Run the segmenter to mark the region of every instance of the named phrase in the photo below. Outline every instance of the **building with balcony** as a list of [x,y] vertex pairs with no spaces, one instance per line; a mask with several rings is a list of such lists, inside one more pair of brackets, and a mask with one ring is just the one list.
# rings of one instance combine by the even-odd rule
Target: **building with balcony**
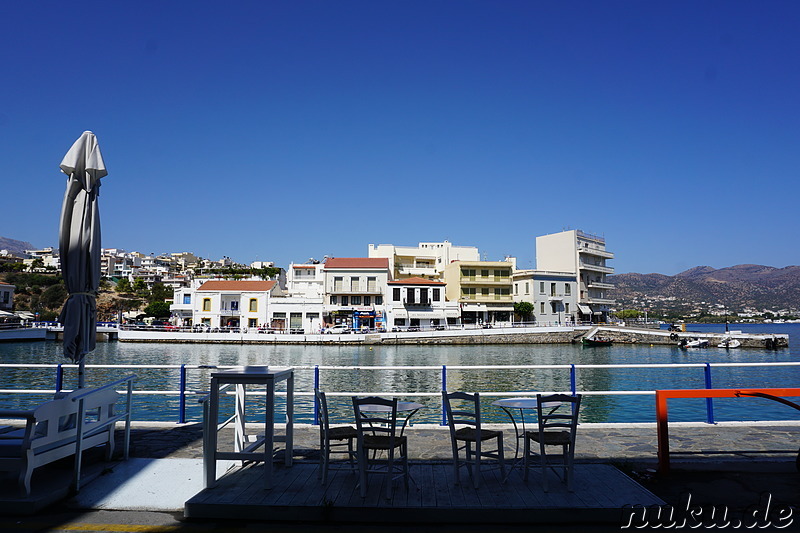
[[446,265],[444,269],[444,280],[446,284],[446,299],[460,304],[462,324],[479,324],[510,323],[513,315],[512,280],[513,263],[506,261],[499,262],[479,261],[462,261],[458,260]]
[[324,320],[326,324],[342,324],[357,330],[366,329],[386,329],[384,300],[387,284],[391,277],[388,258],[328,258],[322,269],[324,281]]
[[419,277],[388,281],[387,300],[385,306],[387,315],[388,327],[394,330],[419,330],[443,328],[447,325],[453,326],[459,324],[460,310],[457,302],[447,302],[445,294],[446,284],[443,282],[430,280]]
[[578,320],[597,322],[607,322],[610,307],[616,302],[609,294],[615,286],[607,282],[606,276],[614,273],[614,269],[607,265],[607,261],[614,258],[614,254],[606,250],[605,238],[589,234],[579,230],[570,230],[536,238],[536,269],[566,272],[573,274],[578,285]]
[[533,306],[533,317],[519,317],[524,321],[532,320],[539,324],[567,324],[576,323],[578,311],[577,302],[578,298],[577,283],[575,276],[568,272],[555,272],[535,270],[520,270],[513,273],[513,296],[514,302],[530,302]]
[[257,328],[269,326],[269,307],[271,299],[281,294],[276,281],[244,281],[210,280],[204,282],[197,288],[183,288],[175,290],[173,303],[170,308],[175,323],[180,326],[205,325],[212,328],[239,327]]
[[389,266],[394,280],[398,280],[416,277],[433,280],[440,280],[446,265],[456,260],[473,261],[480,261],[479,252],[476,247],[454,246],[448,241],[441,242],[421,242],[416,247],[410,246],[398,246],[387,244],[369,245],[368,254],[369,258],[385,258],[389,260]]
[[289,296],[312,298],[322,298],[325,290],[323,269],[325,265],[322,263],[316,262],[314,263],[296,264],[294,263],[290,264],[287,274],[286,289]]

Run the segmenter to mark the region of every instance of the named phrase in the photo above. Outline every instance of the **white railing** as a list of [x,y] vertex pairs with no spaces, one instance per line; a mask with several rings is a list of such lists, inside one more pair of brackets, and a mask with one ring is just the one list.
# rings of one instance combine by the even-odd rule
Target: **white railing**
[[[744,368],[800,368],[800,362],[769,362],[753,363],[742,362],[738,363],[668,363],[588,364],[510,365],[411,365],[377,366],[355,365],[349,366],[309,365],[294,365],[295,372],[312,374],[298,383],[308,383],[306,390],[302,390],[302,385],[294,393],[296,397],[313,398],[313,388],[320,388],[323,374],[326,382],[335,381],[328,379],[330,375],[348,371],[367,372],[403,371],[434,373],[435,388],[429,385],[428,390],[326,390],[328,397],[346,397],[358,395],[371,395],[405,397],[439,397],[442,390],[448,390],[448,371],[509,371],[546,370],[563,371],[569,379],[569,388],[560,390],[480,390],[481,395],[488,398],[498,397],[529,396],[536,393],[564,392],[589,396],[655,396],[656,391],[647,389],[607,390],[578,388],[578,377],[582,371],[596,369],[611,371],[630,369],[640,369],[658,372],[664,369],[702,369],[705,388],[713,388],[712,369],[737,367]],[[87,375],[96,369],[113,369],[136,370],[138,377],[139,388],[132,393],[136,396],[159,396],[178,398],[177,421],[182,423],[187,421],[186,399],[208,394],[208,390],[189,387],[189,382],[203,384],[211,370],[235,368],[229,365],[86,365]],[[77,371],[77,364],[0,364],[0,383],[8,382],[3,377],[3,371],[10,369],[33,370],[38,377],[46,369],[54,370],[54,389],[2,388],[0,394],[7,395],[53,394],[64,390],[64,370]],[[177,389],[147,389],[151,382],[145,370],[157,370],[177,373]],[[714,423],[713,403],[708,402],[706,408],[706,422]],[[163,415],[169,401],[165,400],[164,405],[157,411]],[[155,381],[165,382],[162,376]],[[194,373],[194,378],[190,379],[189,372]],[[278,392],[279,397],[286,394]],[[248,394],[260,394],[256,391]]]

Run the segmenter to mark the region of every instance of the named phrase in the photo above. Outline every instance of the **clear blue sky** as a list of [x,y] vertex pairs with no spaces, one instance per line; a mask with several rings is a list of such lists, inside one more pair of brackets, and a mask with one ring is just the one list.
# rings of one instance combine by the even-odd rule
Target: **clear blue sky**
[[86,129],[96,132],[109,171],[100,193],[103,246],[152,253],[191,251],[214,260],[226,255],[237,261],[272,260],[282,266],[324,256],[366,256],[368,243],[406,245],[446,239],[457,245],[477,246],[489,260],[515,254],[522,268],[534,267],[536,236],[573,228],[605,236],[617,271],[674,274],[695,265],[722,267],[751,262],[779,267],[800,264],[798,226],[800,146],[800,1],[722,1],[492,2],[428,1],[154,2],[6,2],[1,8],[0,152],[7,165],[1,194],[0,236],[57,247],[58,219],[66,178],[57,167],[73,141]]

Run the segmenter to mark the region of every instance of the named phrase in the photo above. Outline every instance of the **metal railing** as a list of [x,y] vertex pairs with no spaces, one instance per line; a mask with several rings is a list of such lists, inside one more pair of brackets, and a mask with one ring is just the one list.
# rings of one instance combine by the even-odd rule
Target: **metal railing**
[[[593,369],[609,370],[640,369],[658,371],[665,369],[701,369],[705,389],[714,389],[713,369],[736,367],[761,367],[800,368],[800,362],[724,363],[696,363],[587,364],[511,365],[442,365],[356,366],[294,365],[295,371],[313,371],[312,386],[307,390],[296,391],[295,396],[313,397],[313,388],[320,388],[322,374],[350,371],[360,371],[381,372],[398,370],[431,372],[438,374],[436,391],[358,390],[326,391],[329,397],[345,397],[357,395],[371,395],[405,397],[440,397],[441,391],[448,390],[448,371],[530,370],[546,370],[563,371],[569,377],[569,390],[537,391],[545,394],[559,392],[579,393],[585,396],[656,396],[656,390],[587,390],[578,386],[580,372]],[[178,371],[178,388],[151,390],[141,388],[133,391],[133,395],[165,396],[178,399],[177,423],[187,422],[187,398],[206,395],[209,391],[192,389],[189,385],[189,372],[200,372],[215,369],[234,368],[238,365],[183,365],[85,365],[87,370],[96,369],[124,369],[138,371],[141,387],[147,387],[146,381],[142,375],[142,370]],[[32,369],[38,371],[48,369],[54,370],[54,389],[38,389],[6,388],[0,389],[0,394],[50,394],[64,390],[65,370],[77,371],[77,364],[0,364],[0,381],[4,369]],[[534,394],[528,390],[481,390],[481,395],[487,397],[514,397]],[[706,398],[706,423],[715,423],[713,398]],[[318,420],[315,406],[313,416],[315,424]],[[446,423],[442,409],[442,426]]]

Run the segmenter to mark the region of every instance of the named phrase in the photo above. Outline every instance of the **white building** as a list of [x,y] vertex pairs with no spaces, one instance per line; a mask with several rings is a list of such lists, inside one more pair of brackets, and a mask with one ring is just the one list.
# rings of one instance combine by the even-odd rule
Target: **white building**
[[275,332],[315,334],[320,333],[323,327],[322,319],[323,303],[322,295],[316,298],[306,297],[281,297],[270,298],[268,312],[270,329]]
[[576,277],[573,273],[565,272],[555,272],[535,270],[521,270],[513,272],[513,296],[514,302],[530,302],[533,307],[533,317],[521,317],[524,322],[532,320],[540,324],[568,324],[577,322],[578,310],[578,294]]
[[607,294],[615,287],[606,281],[606,276],[614,273],[614,268],[607,266],[606,261],[614,258],[614,254],[607,251],[604,238],[577,230],[570,230],[536,238],[536,262],[537,270],[546,271],[567,272],[574,276],[578,286],[578,318],[583,321],[604,322],[608,320],[609,307],[616,301]]
[[409,246],[397,246],[389,244],[369,245],[368,254],[369,258],[386,258],[389,262],[389,268],[395,280],[414,277],[437,280],[441,279],[443,271],[448,264],[455,261],[480,261],[478,247],[453,246],[448,240],[442,242],[420,242],[417,247]]
[[388,259],[384,258],[328,258],[324,264],[323,270],[324,280],[324,320],[326,324],[342,324],[357,330],[367,329],[386,329],[384,300],[387,284],[391,277]]
[[388,281],[386,308],[388,326],[390,330],[420,330],[443,328],[448,325],[455,325],[459,324],[460,311],[458,302],[447,303],[445,296],[446,283],[418,277]]
[[311,298],[322,298],[325,290],[323,269],[325,265],[322,263],[315,263],[297,264],[291,263],[287,272],[287,279],[286,286],[288,295],[293,296]]
[[205,325],[213,328],[236,327],[256,328],[269,326],[269,308],[271,300],[280,293],[276,281],[244,281],[210,280],[203,283],[197,289],[183,288],[174,291],[174,303],[169,307],[178,326]]
[[0,282],[0,310],[9,312],[13,309],[13,305],[15,286],[11,284]]

